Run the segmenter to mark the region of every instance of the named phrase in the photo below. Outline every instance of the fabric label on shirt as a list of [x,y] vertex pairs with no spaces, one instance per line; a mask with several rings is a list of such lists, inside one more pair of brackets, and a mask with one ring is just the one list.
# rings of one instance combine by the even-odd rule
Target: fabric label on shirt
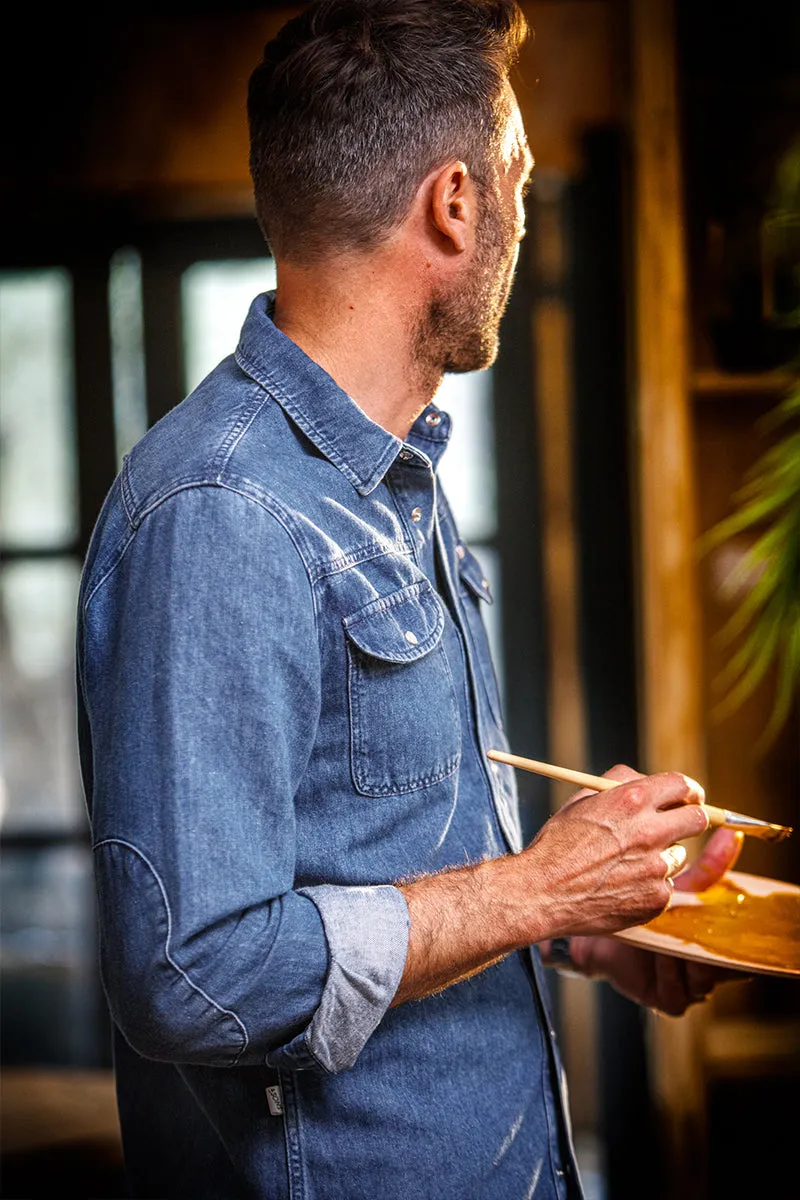
[[283,1115],[284,1111],[282,1091],[280,1085],[272,1085],[265,1088],[269,1111],[272,1116],[278,1116]]

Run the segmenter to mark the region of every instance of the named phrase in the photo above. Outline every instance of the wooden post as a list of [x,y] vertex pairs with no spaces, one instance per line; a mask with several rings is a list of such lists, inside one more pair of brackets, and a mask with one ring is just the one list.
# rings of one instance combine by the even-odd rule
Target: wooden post
[[[632,200],[633,268],[633,385],[636,486],[641,718],[644,769],[649,772],[676,769],[703,781],[705,775],[703,732],[699,594],[695,551],[696,519],[693,477],[687,326],[686,277],[673,6],[672,0],[630,0]],[[699,1049],[705,1013],[698,1007],[679,1020],[652,1017],[649,1029],[654,1090],[666,1140],[664,1168],[670,1172],[665,1197],[692,1200],[705,1194],[705,1107]]]

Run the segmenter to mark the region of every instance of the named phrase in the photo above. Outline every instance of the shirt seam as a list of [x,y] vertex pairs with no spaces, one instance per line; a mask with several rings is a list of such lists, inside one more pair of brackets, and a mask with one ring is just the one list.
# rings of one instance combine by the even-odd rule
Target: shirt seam
[[96,594],[118,567],[146,518],[168,501],[183,491],[198,490],[205,488],[222,490],[241,497],[265,511],[284,530],[300,560],[309,585],[315,628],[319,641],[319,616],[313,578],[307,562],[293,530],[287,520],[288,514],[274,498],[264,494],[252,494],[234,486],[228,481],[194,479],[190,481],[176,481],[170,490],[159,496],[140,512],[137,522],[129,530],[128,536],[119,545],[114,557],[87,595],[83,605],[84,618]]
[[274,400],[268,390],[259,403],[255,404],[251,411],[242,413],[229,431],[222,443],[213,461],[219,465],[215,481],[222,486],[222,477],[239,443],[265,406]]
[[92,845],[93,852],[109,845],[117,845],[127,849],[139,857],[150,871],[160,890],[167,917],[167,931],[164,946],[164,954],[169,964],[173,967],[189,986],[219,1012],[233,1019],[240,1028],[243,1039],[243,1045],[230,1066],[236,1067],[249,1046],[249,1037],[245,1025],[237,1014],[213,999],[206,991],[193,981],[185,970],[175,961],[170,952],[170,942],[172,934],[172,915],[167,893],[159,873],[147,857],[138,847],[124,839],[108,837]]
[[316,558],[310,539],[303,537],[293,518],[292,510],[276,497],[247,478],[229,473],[226,478],[211,486],[219,486],[240,494],[265,508],[281,523],[294,543],[303,562],[310,582],[312,586],[325,578],[345,571],[354,566],[393,554],[413,555],[413,547],[405,540],[391,543],[372,541],[331,560]]

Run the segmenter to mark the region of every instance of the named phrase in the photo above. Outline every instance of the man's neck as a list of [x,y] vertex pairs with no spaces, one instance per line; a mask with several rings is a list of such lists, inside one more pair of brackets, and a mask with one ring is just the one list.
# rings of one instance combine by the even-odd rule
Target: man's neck
[[403,440],[417,416],[430,403],[441,381],[441,373],[420,363],[415,353],[415,341],[420,311],[419,290],[393,268],[391,254],[380,260],[364,257],[306,268],[279,264],[277,293],[273,318],[276,326],[327,372],[370,418]]

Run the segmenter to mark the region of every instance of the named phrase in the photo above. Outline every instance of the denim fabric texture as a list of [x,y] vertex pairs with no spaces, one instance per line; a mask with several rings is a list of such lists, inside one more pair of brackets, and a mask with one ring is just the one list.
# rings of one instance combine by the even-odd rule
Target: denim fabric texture
[[131,1195],[218,1200],[354,1200],[579,1198],[581,1191],[571,1146],[562,1072],[537,953],[519,953],[436,996],[391,1008],[407,952],[408,910],[397,882],[522,849],[513,769],[488,761],[485,749],[507,747],[481,608],[492,600],[477,561],[460,539],[435,473],[450,432],[450,418],[431,405],[403,443],[374,422],[270,320],[272,294],[254,299],[237,349],[129,453],[99,516],[82,574],[78,620],[78,729],[81,766],[94,846],[102,976],[114,1028],[118,1100]]

